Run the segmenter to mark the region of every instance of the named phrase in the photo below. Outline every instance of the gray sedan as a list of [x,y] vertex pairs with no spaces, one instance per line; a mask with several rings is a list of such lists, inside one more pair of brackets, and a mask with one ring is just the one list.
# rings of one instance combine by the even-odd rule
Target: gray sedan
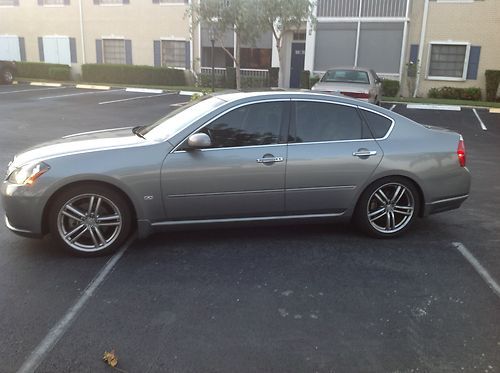
[[321,78],[310,90],[333,93],[338,93],[361,100],[369,102],[374,104],[379,105],[382,97],[381,88],[382,82],[374,70],[356,67],[354,68],[336,68],[327,70]]
[[132,128],[122,128],[76,134],[33,147],[14,157],[1,188],[7,226],[17,234],[40,237],[48,233],[63,247],[74,253],[87,256],[108,253],[117,249],[136,229],[140,238],[153,231],[179,225],[194,227],[215,223],[276,222],[311,220],[354,219],[362,230],[375,237],[394,237],[407,230],[415,218],[459,207],[468,196],[471,176],[465,165],[466,154],[462,137],[456,133],[419,124],[388,110],[353,99],[317,93],[293,92],[233,93],[210,96],[180,108],[153,124]]

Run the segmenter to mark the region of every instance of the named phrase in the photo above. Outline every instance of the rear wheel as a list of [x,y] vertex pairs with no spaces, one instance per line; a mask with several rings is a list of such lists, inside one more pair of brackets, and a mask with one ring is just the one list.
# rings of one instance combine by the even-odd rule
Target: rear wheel
[[64,191],[58,195],[52,205],[49,214],[51,232],[55,240],[64,248],[74,254],[82,256],[94,256],[108,254],[114,251],[123,244],[131,232],[132,222],[130,209],[126,201],[121,194],[105,186],[90,184],[85,184]]
[[14,77],[13,72],[9,69],[3,69],[1,73],[1,78],[4,83],[8,84],[12,84]]
[[389,238],[397,236],[401,234],[408,229],[418,214],[419,206],[419,194],[412,182],[406,179],[399,177],[381,179],[368,187],[361,196],[355,211],[355,218],[360,228],[370,235],[380,238]]

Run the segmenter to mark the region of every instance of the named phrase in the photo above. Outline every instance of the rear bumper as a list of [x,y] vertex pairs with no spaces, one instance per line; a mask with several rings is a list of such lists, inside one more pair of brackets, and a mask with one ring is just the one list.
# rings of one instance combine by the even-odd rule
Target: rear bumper
[[467,199],[469,195],[465,195],[444,199],[425,204],[423,216],[427,216],[433,214],[442,212],[459,208],[463,202]]

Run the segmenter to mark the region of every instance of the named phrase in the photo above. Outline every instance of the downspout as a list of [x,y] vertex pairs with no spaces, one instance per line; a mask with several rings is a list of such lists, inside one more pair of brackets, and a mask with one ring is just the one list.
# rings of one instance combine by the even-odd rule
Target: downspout
[[354,67],[358,67],[358,55],[359,51],[360,35],[361,20],[362,12],[363,0],[359,0],[359,8],[358,13],[357,30],[356,41],[355,50],[355,54]]
[[429,0],[423,0],[425,1],[424,5],[424,9],[422,23],[421,33],[419,45],[419,49],[417,65],[417,73],[415,85],[415,90],[412,97],[416,97],[418,92],[421,74],[422,61],[425,41],[426,29],[428,14]]
[[81,38],[80,43],[81,41],[82,59],[82,64],[85,64],[86,62],[85,43],[84,32],[83,19],[83,15],[82,0],[79,0],[79,17]]

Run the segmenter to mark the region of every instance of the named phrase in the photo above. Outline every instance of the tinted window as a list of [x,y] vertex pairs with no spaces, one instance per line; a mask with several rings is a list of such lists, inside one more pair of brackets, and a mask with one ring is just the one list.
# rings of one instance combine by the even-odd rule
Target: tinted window
[[362,113],[365,118],[370,129],[372,133],[375,138],[382,138],[386,135],[392,124],[392,121],[387,118],[369,111],[363,110],[362,109]]
[[347,106],[326,103],[310,102],[296,102],[296,109],[295,134],[295,142],[307,142],[328,141],[347,140],[367,138],[371,137],[365,128],[360,117],[355,108]]
[[281,102],[269,102],[249,105],[235,109],[217,119],[201,131],[208,133],[212,140],[213,147],[225,147],[248,146],[274,144],[278,142],[279,134],[285,105]]

